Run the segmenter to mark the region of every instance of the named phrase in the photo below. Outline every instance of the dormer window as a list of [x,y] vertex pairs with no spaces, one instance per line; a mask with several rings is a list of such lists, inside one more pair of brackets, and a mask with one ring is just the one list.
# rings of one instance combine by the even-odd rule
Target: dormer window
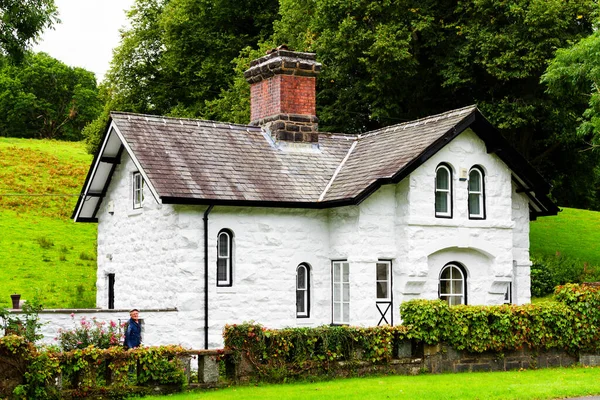
[[441,164],[436,168],[435,189],[435,216],[442,218],[452,218],[452,175],[450,167],[445,164]]
[[139,209],[143,207],[144,197],[144,180],[140,172],[135,172],[133,175],[133,209]]
[[485,207],[484,184],[484,178],[483,171],[478,167],[474,167],[469,171],[468,192],[468,201],[469,219],[485,219]]

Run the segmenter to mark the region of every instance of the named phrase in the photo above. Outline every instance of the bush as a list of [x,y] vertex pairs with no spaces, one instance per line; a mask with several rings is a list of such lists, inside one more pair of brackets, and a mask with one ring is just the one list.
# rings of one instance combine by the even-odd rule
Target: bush
[[557,253],[555,256],[537,257],[532,258],[531,275],[531,294],[535,297],[542,297],[552,293],[556,286],[563,285],[569,283],[580,283],[600,280],[600,275],[596,268],[589,266],[586,262]]
[[39,313],[43,308],[42,304],[35,297],[33,300],[25,302],[22,308],[23,316],[20,317],[7,311],[6,309],[0,307],[0,317],[3,322],[2,326],[6,334],[12,334],[23,337],[28,342],[34,343],[43,337],[40,333],[40,329],[42,325],[39,321]]
[[520,349],[524,346],[537,349],[547,349],[554,348],[576,353],[580,351],[600,351],[600,288],[571,284],[557,287],[555,297],[558,301],[535,305],[467,306],[469,305],[451,306],[440,300],[414,300],[403,303],[400,307],[403,323],[409,328],[407,336],[432,345],[444,341],[458,350],[473,352],[493,351],[500,352]]
[[252,364],[261,378],[268,381],[279,381],[304,376],[312,370],[319,369],[326,371],[335,367],[334,361],[348,361],[367,360],[374,363],[384,364],[392,358],[396,344],[406,338],[406,328],[402,326],[387,326],[366,328],[345,326],[323,326],[315,328],[289,328],[277,330],[265,328],[258,324],[246,323],[238,325],[227,325],[224,330],[225,347],[234,351],[234,360],[239,361],[243,352]]
[[115,346],[119,346],[123,338],[123,334],[119,325],[111,320],[109,323],[97,321],[95,317],[90,321],[83,317],[78,324],[75,321],[74,314],[70,314],[74,324],[74,328],[70,330],[59,329],[59,334],[56,339],[59,343],[60,348],[64,351],[69,351],[77,349],[83,349],[89,346],[94,346],[100,349],[107,349]]

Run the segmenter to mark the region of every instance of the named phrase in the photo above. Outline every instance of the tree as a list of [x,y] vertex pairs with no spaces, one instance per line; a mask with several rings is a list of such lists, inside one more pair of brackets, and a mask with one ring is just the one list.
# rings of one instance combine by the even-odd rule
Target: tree
[[32,40],[35,40],[44,29],[51,27],[54,23],[58,22],[58,12],[53,0],[1,0],[0,5],[0,48],[2,53],[9,56],[18,61],[22,59],[25,50]]
[[[590,147],[595,148],[600,147],[600,32],[596,30],[589,36],[582,39],[571,47],[557,50],[555,57],[549,65],[541,80],[547,87],[549,93],[564,102],[568,102],[572,109],[579,108],[581,112],[577,119],[579,123],[577,130],[578,135],[589,143]],[[582,103],[586,105],[585,110],[581,110]]]
[[26,53],[21,64],[4,63],[0,70],[0,134],[4,136],[21,137],[31,137],[70,140],[80,140],[83,127],[96,118],[101,109],[95,77],[93,73],[80,68],[72,68],[44,53]]

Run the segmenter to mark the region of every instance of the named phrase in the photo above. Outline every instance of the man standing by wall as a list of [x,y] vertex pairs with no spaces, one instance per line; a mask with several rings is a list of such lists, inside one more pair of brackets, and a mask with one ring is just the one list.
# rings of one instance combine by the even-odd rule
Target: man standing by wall
[[128,349],[139,347],[141,343],[141,326],[139,320],[139,309],[131,309],[130,312],[130,318],[128,322],[125,330],[124,347]]

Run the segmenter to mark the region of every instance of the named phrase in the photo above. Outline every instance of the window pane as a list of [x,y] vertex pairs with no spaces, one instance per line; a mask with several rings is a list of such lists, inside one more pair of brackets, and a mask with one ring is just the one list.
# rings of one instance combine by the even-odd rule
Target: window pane
[[349,264],[347,263],[345,263],[341,266],[343,266],[343,282],[349,282]]
[[217,258],[217,280],[223,282],[221,281],[226,281],[228,280],[227,273],[228,259],[219,258],[218,260]]
[[462,280],[457,281],[457,280],[453,281],[452,282],[452,294],[463,294],[462,285]]
[[378,263],[376,267],[377,268],[376,279],[377,280],[388,280],[388,264]]
[[450,297],[449,298],[449,304],[452,305],[458,305],[462,304],[462,296],[452,296]]
[[219,256],[222,257],[228,257],[229,255],[229,235],[225,233],[221,233],[219,236],[219,246],[218,244],[219,250]]
[[349,285],[348,283],[344,283],[343,286],[343,300],[344,302],[348,302],[349,300]]
[[297,271],[297,288],[300,289],[306,289],[306,271],[305,267],[299,267]]
[[341,322],[348,323],[349,321],[349,303],[348,305],[347,303],[343,305],[343,321]]
[[469,191],[473,191],[480,192],[481,190],[481,176],[479,172],[480,171],[474,170],[470,172],[469,179]]
[[444,295],[450,293],[450,282],[448,281],[441,281],[440,284],[440,293]]
[[388,297],[388,286],[386,282],[377,282],[377,298],[380,299],[387,299]]
[[334,304],[334,314],[333,318],[334,322],[340,322],[341,312],[340,314],[341,303],[337,303],[339,304]]
[[472,215],[480,215],[481,211],[480,204],[480,195],[478,194],[469,194],[469,213]]
[[304,297],[305,292],[303,291],[298,291],[296,292],[297,298],[296,302],[297,304],[297,313],[304,313],[305,311],[305,295]]
[[340,286],[338,285],[334,285],[333,290],[333,298],[335,302],[337,302],[341,301],[341,297]]
[[436,189],[443,189],[448,190],[449,188],[449,174],[447,170],[446,169],[442,167],[437,170],[436,177]]
[[452,268],[450,267],[444,269],[441,275],[441,279],[451,279],[451,274]]
[[448,196],[447,192],[436,192],[435,210],[439,213],[444,213],[448,212]]
[[333,281],[336,282],[340,282],[340,272],[341,264],[339,263],[334,263],[333,266]]

